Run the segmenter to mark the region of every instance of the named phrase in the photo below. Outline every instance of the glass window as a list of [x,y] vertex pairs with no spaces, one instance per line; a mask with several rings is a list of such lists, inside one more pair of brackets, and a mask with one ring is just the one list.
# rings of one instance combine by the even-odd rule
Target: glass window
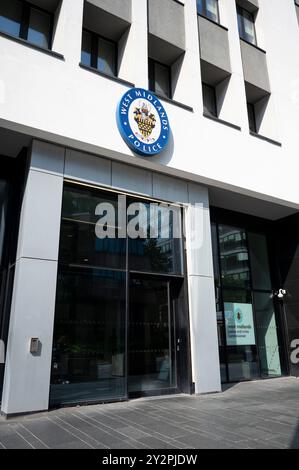
[[56,404],[96,401],[124,396],[126,392],[125,387],[125,294],[126,278],[125,273],[106,270],[89,269],[85,270],[60,271],[58,277],[51,377],[51,394],[50,399],[52,406]]
[[256,317],[256,326],[259,348],[259,354],[262,376],[266,377],[273,376],[281,376],[280,348],[278,338],[278,329],[274,307],[272,298],[270,293],[254,292],[254,298]]
[[204,1],[206,0],[197,0],[197,12],[200,14],[204,14]]
[[219,22],[218,7],[218,0],[206,0],[206,13],[207,17],[215,22]]
[[19,38],[21,26],[22,10],[22,3],[17,0],[1,0],[0,5],[0,30],[6,33],[10,34]]
[[237,10],[238,20],[239,34],[241,38],[252,44],[256,45],[255,21],[253,14],[242,8],[238,7]]
[[[66,187],[64,191],[62,213],[61,235],[60,248],[60,260],[65,264],[76,264],[88,266],[108,267],[110,268],[121,269],[125,267],[126,251],[126,239],[118,237],[118,198],[113,194],[102,193],[98,191],[78,188]],[[106,231],[111,236],[105,238],[101,238],[96,235],[96,227],[100,230]],[[100,203],[105,205],[100,213],[97,214],[97,207]],[[106,211],[111,210],[110,214]]]
[[150,59],[149,62],[149,87],[151,90],[164,97],[171,98],[171,72],[170,67]]
[[83,31],[82,36],[82,42],[81,59],[81,63],[87,66],[91,66],[91,61],[92,41],[92,35],[86,31]]
[[28,41],[33,43],[41,47],[46,48],[50,48],[50,32],[51,26],[50,15],[34,8],[30,8],[30,15],[28,33]]
[[203,83],[202,85],[203,101],[204,113],[211,116],[217,117],[217,108],[216,95],[215,88],[211,86],[207,85]]
[[250,287],[250,276],[247,243],[247,238],[245,230],[235,227],[223,225],[219,225],[219,234],[220,258],[222,277],[222,282],[224,286],[237,288],[242,287]]
[[[146,209],[146,214],[143,219],[139,216],[139,229],[144,236],[135,238],[129,237],[129,266],[131,270],[146,272],[152,272],[182,274],[182,261],[181,238],[174,236],[174,227],[181,227],[181,211],[179,207],[168,211],[167,206],[161,210],[157,210],[153,215],[149,204],[142,202],[142,208]],[[141,213],[137,205],[135,215],[129,215],[128,219],[129,223],[134,223],[134,218]],[[156,225],[157,232],[155,236],[150,237],[150,232]]]
[[272,287],[270,276],[269,262],[268,255],[266,235],[255,233],[250,232],[248,235],[248,240],[250,253],[250,257],[253,289],[262,290],[266,290],[271,291]]
[[247,103],[247,110],[248,114],[249,128],[251,132],[257,133],[256,119],[255,112],[255,108],[253,104],[249,103]]
[[98,47],[97,66],[98,70],[106,74],[114,76],[116,75],[116,46],[113,42],[100,38],[98,40]]
[[197,0],[197,12],[202,15],[205,16],[215,22],[219,23],[219,17],[218,0]]

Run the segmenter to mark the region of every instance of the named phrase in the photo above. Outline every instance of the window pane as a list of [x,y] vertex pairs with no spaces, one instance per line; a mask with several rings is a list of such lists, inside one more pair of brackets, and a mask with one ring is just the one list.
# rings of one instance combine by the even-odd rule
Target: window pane
[[209,115],[217,117],[216,98],[215,94],[215,90],[213,87],[203,84],[202,87],[203,97],[203,101],[204,113],[208,114]]
[[[64,191],[63,202],[61,232],[60,251],[59,258],[61,262],[68,264],[76,264],[121,269],[125,267],[125,255],[126,239],[118,237],[118,197],[111,194],[103,194],[99,191],[77,188],[66,187]],[[96,227],[103,232],[104,236],[107,229],[107,237],[100,238],[98,231],[96,234]],[[96,216],[96,209],[99,204],[104,204],[98,214]]]
[[227,350],[229,381],[237,381],[253,379],[259,377],[259,369],[257,349],[255,333],[255,325],[250,292],[243,290],[236,291],[232,290],[223,292],[224,301],[225,315]]
[[278,338],[278,331],[273,301],[269,293],[259,293],[255,292],[254,297],[257,325],[257,334],[259,346],[259,354],[261,370],[262,375],[266,377],[271,376],[281,376],[280,349]]
[[82,41],[81,60],[82,64],[83,64],[87,66],[91,66],[91,45],[92,41],[91,38],[91,34],[85,31],[83,31],[82,36]]
[[243,13],[244,28],[244,32],[245,36],[244,39],[253,44],[257,43],[256,42],[255,37],[255,27],[253,18],[251,14],[245,11]]
[[99,38],[98,43],[98,55],[97,68],[102,72],[114,76],[116,73],[116,65],[115,61],[116,57],[116,47],[114,43]]
[[242,10],[238,8],[237,13],[238,24],[239,34],[239,35],[242,39],[244,35],[243,30],[243,21]]
[[170,71],[168,67],[163,65],[156,62],[155,65],[155,92],[163,96],[170,98]]
[[271,283],[269,265],[267,246],[267,241],[265,235],[254,233],[248,233],[248,239],[250,251],[251,268],[253,289],[263,290],[267,290],[271,291],[272,287]]
[[22,14],[22,3],[18,1],[14,0],[0,0],[0,30],[6,33],[19,37],[20,33],[20,26]]
[[50,15],[46,13],[40,11],[33,8],[31,8],[30,13],[30,17],[28,33],[28,41],[33,43],[41,47],[49,49],[50,31]]
[[206,7],[207,11],[206,13],[207,17],[216,22],[219,22],[218,11],[218,0],[206,0]]
[[[130,209],[134,215],[129,215],[128,219],[129,247],[129,265],[130,269],[144,272],[150,272],[180,274],[182,273],[182,259],[181,240],[178,236],[174,237],[174,231],[178,230],[181,226],[181,213],[180,208],[176,208],[172,211],[167,209],[158,211],[153,215],[149,204],[136,202]],[[135,234],[141,233],[143,237],[139,236],[134,238],[130,235],[135,227],[138,232]],[[155,230],[154,231],[151,237],[151,230]]]
[[256,133],[257,131],[255,113],[255,109],[253,104],[249,103],[247,103],[248,119],[249,123],[249,127],[252,132]]
[[60,271],[58,277],[51,377],[51,391],[50,400],[52,405],[59,404],[102,400],[125,395],[125,363],[124,359],[125,347],[125,292],[126,278],[125,273],[90,269],[77,271]]
[[222,281],[225,286],[234,287],[244,287],[248,288],[250,285],[250,275],[246,233],[244,229],[223,225],[219,225],[219,235],[220,253]]
[[197,0],[197,12],[200,14],[204,14],[204,0]]

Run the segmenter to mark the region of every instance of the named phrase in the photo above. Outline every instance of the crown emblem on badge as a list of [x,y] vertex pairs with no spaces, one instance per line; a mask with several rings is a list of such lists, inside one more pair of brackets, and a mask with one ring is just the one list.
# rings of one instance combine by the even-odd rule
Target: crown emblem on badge
[[152,132],[156,125],[156,119],[154,115],[150,112],[151,110],[151,106],[144,102],[143,103],[139,103],[139,107],[136,107],[134,113],[134,119],[136,122],[138,126],[138,128],[144,139],[148,139],[152,133]]

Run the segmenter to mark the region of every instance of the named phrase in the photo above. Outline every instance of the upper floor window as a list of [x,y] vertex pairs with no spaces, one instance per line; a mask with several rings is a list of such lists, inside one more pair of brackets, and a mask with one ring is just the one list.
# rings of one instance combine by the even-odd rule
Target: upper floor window
[[152,59],[149,59],[149,89],[154,92],[163,97],[172,98],[171,83],[171,71],[169,66],[163,64]]
[[250,43],[256,45],[257,43],[256,39],[255,24],[255,19],[254,14],[251,13],[243,8],[237,6],[238,26],[239,30],[239,34],[241,38]]
[[117,76],[117,44],[113,41],[102,37],[92,32],[83,29],[82,39],[81,62],[83,64],[96,69],[105,74],[113,76]]
[[25,40],[31,43],[46,49],[51,49],[53,22],[53,15],[47,11],[40,8],[25,1],[17,0],[1,0],[0,5],[0,31]]
[[210,19],[215,22],[219,23],[219,11],[218,0],[197,0],[197,10],[198,14],[200,14]]
[[210,116],[217,117],[218,115],[217,108],[217,104],[216,91],[215,87],[209,85],[204,83],[202,83],[203,102],[204,114]]

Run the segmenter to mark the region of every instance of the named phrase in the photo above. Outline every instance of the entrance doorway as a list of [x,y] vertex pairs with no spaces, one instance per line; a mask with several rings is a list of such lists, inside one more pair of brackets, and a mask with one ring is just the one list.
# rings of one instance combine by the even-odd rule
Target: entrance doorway
[[271,232],[271,225],[261,220],[215,209],[212,213],[212,232],[218,332],[222,382],[234,382],[262,378],[279,377],[285,373],[284,325],[279,301],[276,294],[278,286],[272,265],[274,257],[269,248],[269,236]]
[[[140,396],[191,391],[191,383],[189,361],[188,311],[185,293],[185,279],[181,240],[172,236],[172,216],[166,221],[170,226],[169,236],[161,235],[159,231],[155,239],[148,235],[134,238],[126,237],[99,238],[95,229],[99,230],[99,205],[103,203],[106,211],[112,206],[117,220],[110,220],[108,230],[120,231],[118,194],[70,183],[64,187],[53,347],[50,399],[51,406],[121,400]],[[150,201],[127,196],[125,208],[133,202],[136,209],[142,203],[142,218],[139,224],[144,224],[144,233],[149,234]],[[165,229],[165,219],[159,225],[159,230]],[[133,208],[127,222],[132,221]]]
[[178,390],[177,377],[177,348],[178,340],[176,336],[174,303],[171,297],[171,280],[154,279],[140,276],[131,278],[130,287],[129,316],[128,349],[128,389],[129,397],[157,394],[170,393]]

